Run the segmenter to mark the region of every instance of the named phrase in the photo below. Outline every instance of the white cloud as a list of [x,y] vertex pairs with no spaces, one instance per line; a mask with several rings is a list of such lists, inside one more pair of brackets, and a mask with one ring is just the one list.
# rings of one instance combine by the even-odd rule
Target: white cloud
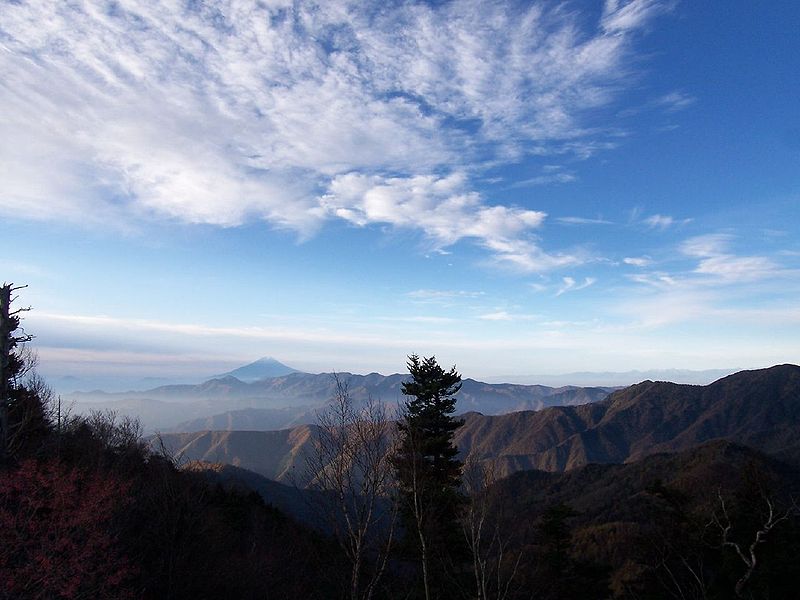
[[575,279],[567,276],[562,278],[562,284],[556,293],[556,296],[560,296],[565,293],[582,290],[596,283],[597,279],[593,277],[586,277],[582,283],[577,283]]
[[583,225],[587,224],[591,225],[595,224],[608,225],[613,224],[613,222],[602,218],[591,218],[571,216],[561,217],[555,219],[557,222],[569,225]]
[[669,112],[676,112],[685,109],[696,101],[696,98],[679,91],[673,91],[658,98],[655,103]]
[[563,183],[568,183],[576,180],[577,178],[573,173],[565,172],[556,172],[554,173],[547,173],[523,180],[516,182],[510,187],[515,188],[520,188]]
[[[31,219],[55,219],[106,225],[156,217],[228,227],[259,219],[309,236],[327,219],[339,217],[358,224],[377,222],[420,229],[442,247],[464,238],[476,240],[501,261],[528,270],[573,263],[575,258],[546,256],[524,232],[539,225],[544,213],[491,204],[475,196],[464,173],[476,173],[485,165],[518,158],[527,153],[589,155],[615,144],[583,122],[583,111],[607,104],[625,76],[631,35],[661,9],[654,1],[607,2],[600,22],[589,31],[579,15],[555,5],[458,1],[433,6],[408,3],[388,9],[352,2],[179,3],[126,0],[111,4],[81,1],[5,3],[0,31],[0,114],[0,213]],[[466,232],[448,231],[441,218],[452,207]],[[565,182],[571,174],[544,174]]]
[[667,216],[656,214],[649,217],[645,218],[643,222],[650,227],[654,229],[666,229],[675,223],[675,219],[671,216]]
[[622,260],[626,264],[637,267],[646,267],[652,264],[652,258],[645,256],[640,257],[627,257]]
[[681,252],[688,256],[705,258],[724,255],[728,250],[734,237],[729,234],[707,234],[690,238],[681,243],[680,248]]
[[537,315],[516,313],[511,313],[505,310],[499,310],[492,312],[479,315],[477,318],[481,320],[493,322],[503,322],[526,321],[530,321],[538,318]]
[[749,281],[768,277],[775,274],[777,266],[773,261],[766,257],[754,256],[739,257],[731,255],[722,255],[702,259],[695,271],[696,273],[718,277],[725,280],[736,281]]
[[707,275],[722,280],[733,282],[752,281],[778,275],[781,271],[778,265],[768,257],[758,256],[739,256],[731,252],[730,248],[734,238],[728,234],[709,234],[688,239],[681,244],[681,251],[688,256],[700,259],[694,272],[701,275]]
[[482,320],[493,321],[511,321],[515,319],[511,314],[506,311],[497,311],[495,312],[489,313],[481,315],[478,318]]
[[668,215],[654,214],[642,220],[645,225],[652,229],[656,229],[665,230],[673,226],[685,225],[691,222],[692,218],[682,219],[676,219],[673,217]]
[[376,223],[383,223],[422,230],[437,248],[449,246],[463,239],[472,239],[489,251],[497,262],[528,272],[539,271],[579,262],[579,257],[565,254],[551,255],[542,250],[527,233],[543,224],[546,216],[543,212],[511,207],[486,205],[479,194],[469,191],[464,174],[455,173],[445,177],[427,176],[385,178],[380,176],[350,173],[334,178],[327,193],[319,201],[325,211],[360,226]]
[[642,26],[657,13],[665,10],[665,3],[652,0],[606,0],[603,11],[602,24],[605,30],[611,33],[622,33]]
[[481,291],[457,290],[442,290],[420,289],[409,292],[407,296],[417,301],[430,302],[448,302],[459,299],[470,299],[479,298],[485,295],[485,292]]

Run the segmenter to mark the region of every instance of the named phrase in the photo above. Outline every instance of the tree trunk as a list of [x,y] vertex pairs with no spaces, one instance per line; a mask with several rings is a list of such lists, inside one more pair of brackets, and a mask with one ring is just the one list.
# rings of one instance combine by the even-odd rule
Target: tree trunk
[[8,436],[9,418],[8,411],[9,407],[10,383],[11,374],[9,370],[10,366],[10,359],[12,327],[10,316],[10,306],[12,286],[8,283],[0,287],[0,463],[5,461],[8,444]]

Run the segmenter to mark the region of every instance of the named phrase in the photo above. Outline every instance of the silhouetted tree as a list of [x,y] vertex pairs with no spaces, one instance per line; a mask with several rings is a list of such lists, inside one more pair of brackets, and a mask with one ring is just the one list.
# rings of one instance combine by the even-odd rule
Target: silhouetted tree
[[460,491],[462,464],[457,458],[458,451],[453,441],[454,432],[464,423],[452,416],[455,410],[455,394],[461,389],[461,378],[454,367],[445,372],[434,357],[426,358],[410,355],[407,365],[412,378],[401,387],[404,394],[412,398],[405,403],[398,426],[399,436],[398,448],[393,460],[399,485],[400,508],[408,539],[413,539],[421,566],[425,599],[448,597],[444,590],[449,584],[446,574],[451,564],[463,553],[464,543],[458,518],[466,499]]

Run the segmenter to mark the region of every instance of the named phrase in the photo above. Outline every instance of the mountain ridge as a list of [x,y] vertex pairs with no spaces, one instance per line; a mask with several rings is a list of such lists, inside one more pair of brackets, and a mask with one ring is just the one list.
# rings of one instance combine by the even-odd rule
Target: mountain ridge
[[[163,386],[140,392],[88,394],[72,394],[65,397],[77,404],[79,411],[98,409],[115,410],[121,414],[135,415],[134,406],[146,411],[138,413],[146,430],[179,430],[188,431],[207,428],[206,423],[230,422],[226,428],[237,429],[248,423],[258,423],[259,428],[277,429],[315,420],[315,411],[325,407],[336,394],[336,378],[345,385],[354,401],[361,402],[370,397],[384,402],[390,410],[403,403],[402,385],[408,374],[383,375],[376,373],[361,375],[346,372],[314,374],[294,372],[285,375],[245,382],[231,375],[194,385],[188,384]],[[457,406],[460,413],[475,409],[494,414],[526,409],[537,409],[556,404],[578,404],[600,400],[615,388],[581,388],[573,386],[551,387],[538,385],[528,386],[513,384],[487,384],[467,377],[463,383]],[[183,418],[175,418],[183,412]]]
[[[768,369],[741,372],[721,379],[707,386],[698,386],[648,381],[614,392],[605,399],[591,404],[550,407],[537,411],[522,411],[499,415],[485,415],[475,412],[465,413],[465,424],[456,431],[454,440],[462,455],[492,466],[500,477],[519,471],[533,469],[554,472],[568,471],[588,464],[625,464],[660,452],[679,452],[716,439],[727,439],[787,460],[800,460],[800,366],[780,365]],[[287,474],[300,465],[304,454],[310,451],[314,426],[303,426],[292,439],[289,433],[233,431],[165,434],[165,440],[192,459],[233,464],[247,468],[269,478],[284,481]],[[266,442],[262,452],[277,452],[282,458],[262,462],[256,453],[239,454],[246,433],[247,445],[259,446],[259,437],[281,440],[280,444]],[[213,447],[193,440],[206,439],[218,441]],[[275,460],[282,465],[280,471],[274,468]]]

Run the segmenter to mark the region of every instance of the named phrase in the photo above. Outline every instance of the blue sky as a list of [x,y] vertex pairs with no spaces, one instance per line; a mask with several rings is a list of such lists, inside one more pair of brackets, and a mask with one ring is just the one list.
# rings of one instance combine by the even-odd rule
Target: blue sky
[[306,371],[400,372],[407,353],[433,354],[472,377],[513,377],[549,373],[664,368],[745,368],[800,361],[800,47],[800,4],[793,2],[451,2],[129,2],[0,2],[0,279],[29,284],[21,300],[35,308],[26,319],[46,375],[112,373],[180,377],[211,373],[269,354]]

